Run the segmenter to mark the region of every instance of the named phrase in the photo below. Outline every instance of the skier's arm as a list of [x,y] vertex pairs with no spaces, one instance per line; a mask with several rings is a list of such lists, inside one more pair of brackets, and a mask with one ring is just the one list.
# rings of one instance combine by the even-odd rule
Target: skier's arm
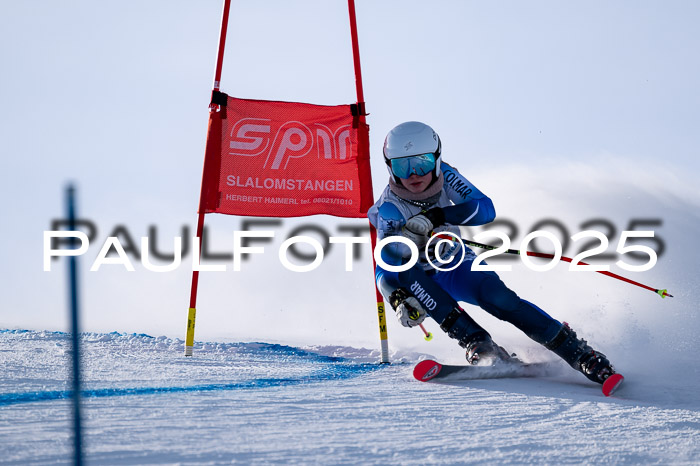
[[[403,230],[406,220],[403,215],[395,205],[390,202],[384,202],[378,209],[376,213],[376,227],[378,231],[379,240],[392,236],[405,236]],[[408,261],[411,255],[411,251],[407,245],[397,242],[391,242],[382,248],[381,257],[386,264],[394,266],[402,265]]]
[[421,234],[429,234],[430,230],[443,224],[472,226],[481,225],[491,222],[495,219],[495,210],[492,201],[486,195],[477,199],[470,199],[460,204],[444,207],[438,207],[432,208],[408,219],[406,223],[406,229]]
[[428,210],[424,215],[432,222],[434,227],[444,224],[472,226],[482,225],[492,222],[495,218],[495,209],[493,203],[489,197],[483,195],[483,197],[476,199],[469,199],[462,203],[442,208],[438,207]]
[[[495,208],[490,198],[484,194],[456,170],[448,164],[443,162],[441,168],[444,178],[444,188],[449,199],[455,205],[433,208],[416,216],[422,216],[431,222],[433,228],[444,224],[454,225],[475,226],[489,223],[495,219]],[[414,224],[416,220],[408,219],[409,227],[421,227]]]
[[448,164],[443,162],[441,168],[444,178],[445,190],[449,198],[455,205],[442,208],[442,216],[438,211],[436,220],[442,220],[439,224],[474,226],[489,223],[495,219],[495,208],[490,198],[484,194],[472,183],[468,180],[454,168]]

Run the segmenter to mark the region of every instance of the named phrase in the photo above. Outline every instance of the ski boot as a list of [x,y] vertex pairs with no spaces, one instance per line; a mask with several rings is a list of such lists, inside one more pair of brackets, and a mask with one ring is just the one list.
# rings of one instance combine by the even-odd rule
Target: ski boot
[[569,327],[567,323],[564,323],[561,329],[552,341],[544,345],[567,362],[571,367],[585,375],[590,380],[602,384],[611,375],[616,372],[606,356],[590,347],[585,340],[577,338],[576,333]]
[[517,360],[511,358],[505,349],[495,343],[487,332],[481,331],[470,336],[466,342],[466,345],[462,345],[466,348],[466,358],[469,363],[473,365],[492,365],[499,362],[513,362]]

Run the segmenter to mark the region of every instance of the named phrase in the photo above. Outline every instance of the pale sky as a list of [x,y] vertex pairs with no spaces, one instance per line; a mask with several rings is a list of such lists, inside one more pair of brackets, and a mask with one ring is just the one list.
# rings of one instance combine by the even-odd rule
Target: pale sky
[[[445,158],[496,200],[504,216],[522,220],[524,229],[535,220],[556,215],[571,215],[571,230],[587,218],[625,212],[626,206],[591,205],[572,193],[592,193],[602,200],[618,179],[639,187],[630,208],[642,208],[637,196],[654,182],[677,191],[663,194],[664,203],[674,195],[696,207],[700,196],[694,182],[699,172],[700,62],[700,5],[691,1],[560,2],[556,1],[356,1],[365,96],[369,118],[375,195],[384,189],[387,177],[380,150],[386,132],[401,121],[420,120],[432,125],[442,137]],[[0,140],[2,144],[2,285],[4,301],[0,327],[61,329],[65,324],[63,263],[47,274],[41,270],[42,231],[50,229],[50,220],[62,216],[62,191],[68,179],[78,182],[80,214],[98,223],[98,244],[92,245],[83,265],[84,275],[109,231],[124,224],[137,239],[155,224],[167,251],[184,224],[194,230],[222,1],[3,1],[0,23]],[[336,105],[356,101],[346,1],[317,1],[233,1],[221,89],[236,97]],[[296,277],[272,294],[267,261],[258,258],[243,275],[202,280],[200,310],[202,335],[221,335],[242,327],[240,338],[273,338],[268,334],[240,325],[239,307],[275,309],[284,321],[301,315],[310,335],[317,324],[332,334],[345,313],[367,316],[374,326],[372,273],[337,274],[335,283],[349,281],[347,288],[315,290],[312,276]],[[84,305],[88,330],[145,331],[183,337],[190,278],[187,270],[155,277],[139,268],[132,275],[119,268],[86,278]],[[239,227],[241,218],[207,216],[220,249],[229,249],[231,232]],[[351,310],[308,312],[308,302],[317,294],[334,309],[347,293],[367,297]],[[282,239],[295,224],[319,221],[335,234],[338,225],[365,225],[364,221],[323,218],[288,220],[277,234]],[[518,188],[536,191],[538,206],[529,206],[530,217],[518,218]],[[608,185],[595,184],[577,173],[605,175]],[[350,339],[374,341],[353,326]],[[668,213],[641,210],[635,214],[658,219]],[[613,219],[620,230],[627,226],[629,215]],[[566,174],[555,181],[542,173]],[[661,194],[648,187],[650,199]],[[307,297],[297,295],[308,284]]]

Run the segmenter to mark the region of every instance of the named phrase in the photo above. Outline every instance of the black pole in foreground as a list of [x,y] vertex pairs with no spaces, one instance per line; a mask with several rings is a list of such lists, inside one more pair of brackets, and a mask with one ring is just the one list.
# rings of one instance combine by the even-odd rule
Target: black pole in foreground
[[[79,338],[79,329],[78,312],[79,308],[78,297],[78,266],[76,256],[69,256],[69,262],[68,266],[69,276],[69,299],[71,327],[72,349],[72,391],[73,413],[74,459],[74,465],[82,466],[82,448],[81,405],[80,349]],[[66,190],[67,198],[67,207],[68,227],[70,231],[76,231],[75,196],[75,189],[73,185],[69,185]],[[76,240],[71,238],[71,247],[76,248]]]

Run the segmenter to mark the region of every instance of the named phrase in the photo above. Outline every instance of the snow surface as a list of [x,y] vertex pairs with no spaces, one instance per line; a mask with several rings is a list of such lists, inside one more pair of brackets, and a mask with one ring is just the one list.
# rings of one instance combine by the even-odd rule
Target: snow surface
[[[392,354],[393,365],[379,365],[377,351],[360,348],[329,346],[303,348],[263,343],[213,342],[196,344],[194,358],[184,358],[182,340],[116,332],[83,334],[84,415],[86,459],[89,464],[325,464],[536,463],[695,464],[700,456],[700,397],[697,392],[698,373],[689,372],[669,382],[637,373],[627,374],[626,384],[612,398],[603,398],[599,387],[562,365],[561,375],[546,378],[467,381],[442,384],[416,382],[411,375],[413,364],[426,355],[416,353]],[[69,387],[67,383],[70,341],[66,333],[42,331],[0,330],[0,367],[4,368],[0,386],[0,459],[3,464],[51,464],[71,462]]]
[[[494,200],[499,218],[513,220],[512,248],[543,218],[563,221],[568,234],[551,228],[562,239],[591,226],[608,231],[612,253],[622,232],[639,219],[659,221],[653,230],[667,248],[652,271],[629,274],[612,265],[612,271],[672,293],[676,298],[662,300],[649,292],[600,275],[568,272],[564,263],[549,272],[531,272],[520,264],[501,276],[512,289],[573,328],[609,357],[628,379],[614,399],[602,398],[599,388],[564,366],[560,376],[544,379],[493,380],[444,385],[419,384],[409,373],[425,352],[446,363],[463,362],[463,351],[430,321],[425,326],[436,335],[431,343],[387,318],[393,365],[376,366],[377,328],[369,244],[351,272],[344,272],[344,253],[337,246],[317,271],[300,275],[282,269],[276,253],[282,241],[303,224],[321,225],[330,235],[351,234],[339,227],[367,226],[366,219],[309,218],[285,219],[263,254],[256,254],[238,271],[200,275],[195,357],[181,356],[184,333],[192,274],[186,265],[167,275],[113,265],[88,272],[104,241],[123,225],[135,241],[146,234],[163,251],[172,251],[172,238],[194,230],[221,2],[135,2],[116,9],[111,2],[5,2],[0,21],[2,140],[0,280],[4,307],[0,329],[0,463],[65,463],[70,461],[70,415],[66,381],[67,335],[48,331],[69,329],[63,261],[50,272],[42,271],[42,233],[65,214],[61,193],[68,179],[78,183],[78,215],[95,223],[97,233],[81,263],[81,327],[85,333],[85,418],[87,458],[91,464],[216,463],[630,463],[697,464],[700,366],[700,269],[696,242],[700,237],[699,70],[698,2],[598,2],[589,6],[559,2],[385,2],[356,2],[365,90],[368,103],[374,198],[383,191],[387,174],[380,152],[386,132],[403,120],[425,120],[440,133],[445,158]],[[345,4],[319,0],[302,2],[233,2],[221,89],[241,97],[335,105],[356,100]],[[511,326],[472,306],[465,309],[506,348],[537,361],[549,354]],[[244,217],[206,216],[211,252],[231,252],[232,231],[243,230]],[[417,57],[430,57],[430,69],[399,73]],[[41,93],[41,107],[27,103],[26,87]],[[153,88],[171,96],[153,105]],[[96,101],[108,103],[108,111],[96,112]],[[490,225],[466,230],[470,238]]]

